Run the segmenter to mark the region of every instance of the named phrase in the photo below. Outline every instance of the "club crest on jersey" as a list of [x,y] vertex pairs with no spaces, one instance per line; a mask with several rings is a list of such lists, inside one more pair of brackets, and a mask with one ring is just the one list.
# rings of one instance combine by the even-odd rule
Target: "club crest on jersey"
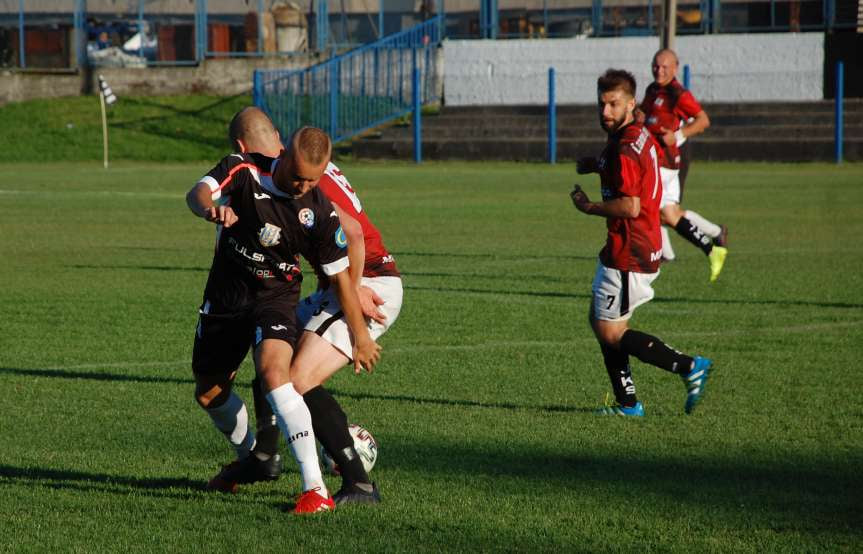
[[347,241],[346,236],[341,226],[337,230],[334,236],[336,245],[342,248],[347,247]]
[[663,98],[656,98],[655,102],[654,103],[655,106],[662,106],[664,102]]
[[279,244],[280,238],[281,228],[266,222],[263,228],[261,228],[258,235],[260,243],[265,247],[271,247]]
[[314,212],[308,208],[304,208],[299,211],[298,216],[299,221],[305,228],[309,229],[313,227],[315,222],[315,217]]

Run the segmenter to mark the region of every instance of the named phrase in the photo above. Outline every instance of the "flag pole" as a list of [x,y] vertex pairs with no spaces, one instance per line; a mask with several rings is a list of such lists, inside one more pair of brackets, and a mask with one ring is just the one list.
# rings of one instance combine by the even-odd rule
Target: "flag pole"
[[100,90],[99,96],[101,109],[102,120],[103,140],[103,165],[106,170],[108,167],[108,141],[107,124],[105,100],[103,95]]

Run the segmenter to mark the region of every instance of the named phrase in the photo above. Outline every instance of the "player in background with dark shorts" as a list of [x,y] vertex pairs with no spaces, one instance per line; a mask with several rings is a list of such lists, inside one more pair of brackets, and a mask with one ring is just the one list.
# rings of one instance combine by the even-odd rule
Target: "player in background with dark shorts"
[[[340,405],[322,386],[332,375],[351,361],[353,337],[337,297],[325,278],[320,277],[320,264],[314,264],[319,277],[319,290],[301,301],[297,310],[298,323],[304,328],[291,366],[291,381],[310,409],[316,436],[339,468],[344,485],[333,497],[336,503],[375,503],[381,500],[376,484],[371,482],[357,454],[348,430],[348,419]],[[352,186],[337,166],[330,161],[317,186],[333,204],[345,234],[350,265],[351,281],[358,294],[371,336],[376,339],[390,328],[398,316],[402,305],[403,289],[401,279],[393,257],[383,244],[381,234],[369,218]],[[242,152],[254,151],[272,155],[280,148],[278,134],[265,114],[254,108],[248,108],[242,118],[233,124],[229,133],[235,148]],[[278,456],[278,434],[271,432],[272,413],[267,404],[256,400],[255,409],[258,431],[257,452],[262,451],[274,457]],[[270,475],[277,477],[278,466],[272,466]],[[253,389],[258,397],[259,384],[254,382]]]
[[232,154],[221,161],[187,193],[187,203],[194,214],[221,227],[200,313],[193,353],[196,400],[236,450],[237,458],[208,483],[210,489],[235,492],[237,483],[255,481],[259,475],[255,470],[264,460],[254,454],[255,438],[249,424],[245,404],[232,390],[233,379],[250,346],[253,350],[255,368],[267,392],[266,398],[302,473],[303,491],[294,508],[295,513],[312,513],[335,508],[321,475],[311,418],[303,399],[290,382],[290,369],[297,333],[295,313],[302,277],[299,262],[300,254],[317,262],[337,293],[355,337],[353,356],[355,366],[371,370],[380,358],[380,348],[367,332],[360,304],[347,271],[349,263],[339,220],[330,202],[316,187],[328,164],[332,146],[328,135],[319,129],[307,127],[296,131],[287,149],[276,159],[258,154]]
[[[708,257],[710,265],[710,282],[716,281],[727,257],[727,227],[713,223],[694,211],[681,209],[682,185],[680,178],[681,160],[680,147],[691,137],[704,131],[710,124],[709,118],[693,95],[678,82],[675,77],[678,67],[678,58],[672,50],[662,49],[655,54],[652,65],[654,81],[647,89],[640,107],[644,117],[644,123],[662,148],[664,155],[660,170],[663,187],[663,195],[660,205],[662,223],[673,227],[678,234],[702,250]],[[673,260],[675,256],[667,231],[662,227],[662,247],[664,260]]]
[[600,254],[593,285],[589,320],[600,346],[617,404],[600,409],[599,413],[628,416],[644,416],[643,405],[637,398],[629,363],[629,355],[680,376],[688,392],[683,410],[690,414],[703,396],[712,361],[700,356],[691,357],[676,351],[655,337],[628,327],[628,321],[634,309],[654,297],[651,285],[658,275],[661,253],[659,206],[662,190],[659,168],[660,148],[644,126],[634,120],[636,86],[634,77],[626,71],[610,69],[598,79],[598,103],[600,123],[609,136],[607,145],[599,158],[590,157],[578,159],[577,169],[580,174],[599,172],[601,181],[602,201],[593,203],[577,184],[570,196],[575,206],[581,212],[606,218],[607,242]]

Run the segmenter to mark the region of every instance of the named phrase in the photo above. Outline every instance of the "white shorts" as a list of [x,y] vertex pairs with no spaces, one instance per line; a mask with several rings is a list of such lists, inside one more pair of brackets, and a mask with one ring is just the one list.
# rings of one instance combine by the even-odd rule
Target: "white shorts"
[[[316,333],[330,343],[350,359],[352,359],[353,338],[350,332],[335,290],[331,287],[324,290],[319,290],[299,302],[296,312],[299,326],[308,331]],[[367,319],[367,325],[372,339],[377,339],[395,322],[401,309],[403,294],[402,281],[400,277],[386,276],[385,277],[361,278],[361,284],[372,289],[386,302],[377,308],[387,317],[383,324]]]
[[669,204],[680,204],[680,193],[679,170],[660,167],[660,174],[662,182],[662,196],[660,204],[660,210]]
[[593,282],[592,287],[594,317],[599,320],[614,321],[621,321],[629,319],[635,308],[651,300],[655,296],[651,284],[659,276],[659,271],[652,273],[643,273],[624,271],[606,267],[599,261]]

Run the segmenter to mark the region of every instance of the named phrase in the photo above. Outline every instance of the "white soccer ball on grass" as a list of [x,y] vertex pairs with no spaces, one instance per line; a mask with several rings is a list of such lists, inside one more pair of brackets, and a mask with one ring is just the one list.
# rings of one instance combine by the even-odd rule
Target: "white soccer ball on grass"
[[[378,454],[378,449],[377,442],[368,430],[356,424],[349,424],[348,430],[354,441],[354,447],[363,464],[364,468],[367,473],[371,471],[375,464]],[[338,466],[328,454],[322,446],[320,452],[321,460],[326,471],[335,475],[339,475],[340,471]]]

